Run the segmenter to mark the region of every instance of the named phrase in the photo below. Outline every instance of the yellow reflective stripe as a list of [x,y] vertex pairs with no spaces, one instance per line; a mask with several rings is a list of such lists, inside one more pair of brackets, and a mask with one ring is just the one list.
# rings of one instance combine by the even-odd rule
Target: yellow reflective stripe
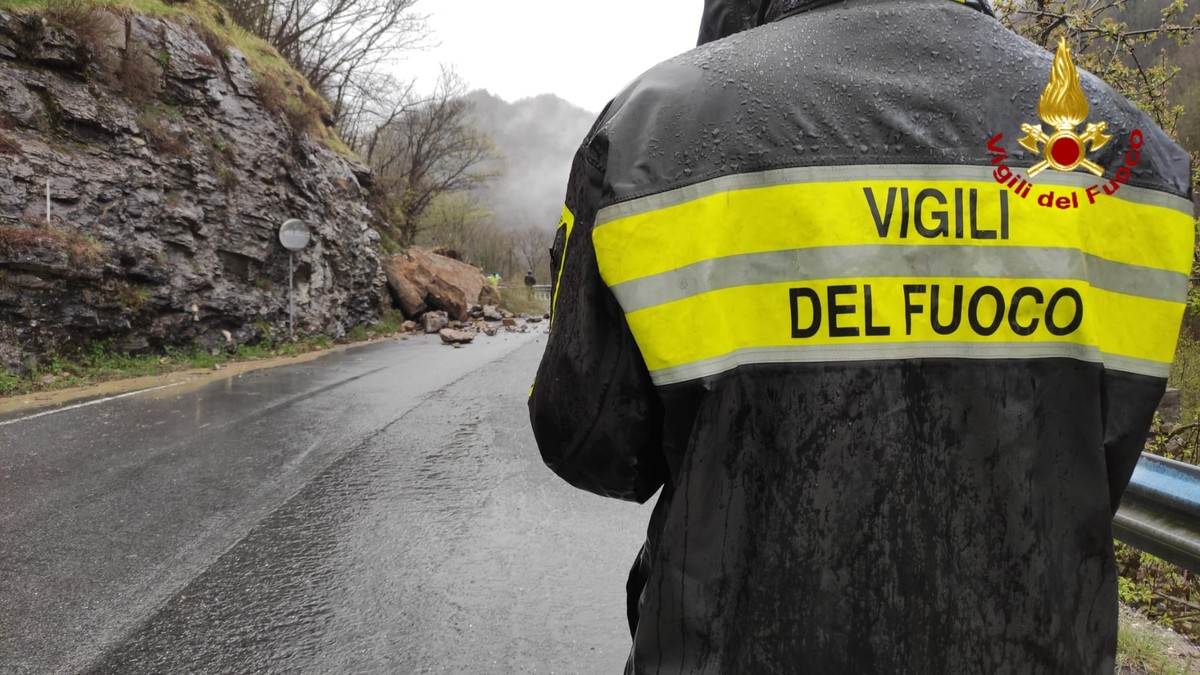
[[[1025,347],[1055,345],[1088,347],[1113,358],[1114,365],[1126,360],[1170,367],[1184,304],[1125,295],[1061,280],[950,278],[901,279],[876,277],[850,281],[823,281],[765,284],[722,289],[630,313],[626,316],[651,374],[719,358],[743,350],[797,347],[824,348],[863,345],[885,348],[895,345],[901,358],[936,357],[938,343],[952,345],[974,344],[991,346],[988,358],[996,358],[995,346],[1011,345],[1016,359]],[[985,335],[970,326],[970,299],[984,287],[994,287],[1006,304],[994,332]],[[962,314],[958,328],[943,335],[934,329],[931,315],[932,286],[939,287],[941,325],[951,324],[954,286],[963,287]],[[796,338],[794,327],[808,328],[813,324],[812,303],[802,299],[794,321],[791,291],[796,288],[808,289],[820,299],[821,325],[810,337]],[[1082,324],[1066,335],[1056,335],[1050,328],[1069,329],[1075,306],[1071,299],[1060,299],[1048,325],[1047,313],[1051,297],[1062,289],[1075,289],[1083,303]],[[836,297],[837,306],[854,308],[836,316],[837,329],[855,331],[857,335],[835,337],[828,303],[830,286],[853,286],[855,290]],[[993,326],[997,312],[991,295],[984,294],[977,305],[975,316],[986,332]],[[1020,299],[1012,319],[1019,328],[1034,327],[1027,336],[1016,333],[1008,313],[1015,299]],[[886,327],[888,335],[868,335],[866,289],[870,287],[870,325],[877,333]],[[905,344],[933,345],[929,350],[903,352]],[[905,285],[926,286],[925,294],[905,293]],[[1060,355],[1070,357],[1079,350],[1064,349]],[[908,306],[920,304],[922,308],[913,312]],[[1040,292],[1040,303],[1031,293]]]
[[[1125,200],[1117,196],[1098,196],[1096,204],[1088,204],[1082,189],[1040,185],[1042,191],[1056,190],[1056,197],[1074,193],[1081,206],[1062,209],[1037,205],[1038,190],[1024,200],[993,182],[957,180],[883,180],[799,183],[717,192],[679,203],[640,213],[624,204],[611,213],[627,214],[599,225],[592,233],[603,278],[609,286],[724,256],[815,247],[866,245],[965,245],[1073,248],[1104,260],[1185,274],[1190,272],[1194,222],[1191,216],[1171,207]],[[948,213],[950,237],[921,237],[912,221],[916,197],[926,189],[936,190],[948,203],[943,207],[933,199],[925,199],[920,210],[926,229],[936,226],[938,209]],[[895,191],[892,217],[883,236],[865,189],[870,189],[881,219],[886,216],[889,191]],[[970,190],[976,195],[976,237],[970,235]],[[962,193],[964,227],[960,237],[956,221],[957,195]],[[901,236],[903,191],[910,210],[906,236]],[[1007,192],[1007,228],[1001,224],[1001,192]]]
[[1104,291],[1094,290],[1092,296],[1096,312],[1101,318],[1099,345],[1104,353],[1132,358],[1156,361],[1169,366],[1173,360],[1180,327],[1186,303],[1152,300]]
[[557,301],[561,285],[562,275],[567,263],[567,253],[570,242],[571,235],[575,221],[574,216],[568,207],[564,205],[558,226],[556,229],[556,238],[557,236],[557,229],[565,228],[565,232],[564,243],[557,277],[555,281],[551,306],[551,323],[556,316]]
[[[1002,187],[985,167],[876,166],[791,169],[734,175],[610,206],[601,211],[592,234],[601,273],[621,304],[655,382],[662,385],[717,373],[744,364],[905,358],[1069,358],[1104,364],[1108,368],[1163,378],[1170,369],[1191,266],[1194,222],[1183,199],[1161,192],[1121,185],[1117,195],[1087,195],[1093,179],[1079,174],[1055,175],[1031,189]],[[959,321],[952,327],[934,325],[933,299],[938,296],[940,324],[952,323],[955,288],[961,292]]]

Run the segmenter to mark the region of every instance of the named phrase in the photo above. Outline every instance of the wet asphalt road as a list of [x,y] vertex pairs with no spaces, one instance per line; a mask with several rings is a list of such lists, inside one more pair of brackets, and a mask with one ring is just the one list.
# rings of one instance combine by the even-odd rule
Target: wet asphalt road
[[524,401],[546,338],[538,333],[503,335],[455,350],[427,338],[371,344],[306,363],[251,373],[206,385],[183,385],[26,420],[0,416],[0,673],[620,673],[629,643],[624,616],[624,576],[642,538],[649,508],[595,497],[569,487],[543,467],[529,432]]

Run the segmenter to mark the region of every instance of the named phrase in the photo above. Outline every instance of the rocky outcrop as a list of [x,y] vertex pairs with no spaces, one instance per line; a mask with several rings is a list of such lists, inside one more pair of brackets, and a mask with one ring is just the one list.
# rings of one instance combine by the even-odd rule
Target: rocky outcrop
[[[0,343],[36,353],[102,339],[134,351],[155,346],[197,343],[215,348],[250,342],[287,327],[288,252],[277,242],[277,227],[288,218],[303,219],[313,236],[309,247],[295,256],[296,332],[340,337],[351,327],[378,318],[386,285],[364,187],[370,172],[293,127],[287,117],[272,111],[243,54],[215,42],[200,24],[96,12],[87,20],[86,36],[30,15],[0,11]],[[46,221],[47,181],[53,216]]]
[[416,317],[430,309],[444,311],[452,320],[465,321],[472,304],[494,304],[499,301],[495,290],[487,280],[480,269],[464,262],[411,246],[405,253],[391,257],[386,266],[386,272],[393,300],[408,317]]

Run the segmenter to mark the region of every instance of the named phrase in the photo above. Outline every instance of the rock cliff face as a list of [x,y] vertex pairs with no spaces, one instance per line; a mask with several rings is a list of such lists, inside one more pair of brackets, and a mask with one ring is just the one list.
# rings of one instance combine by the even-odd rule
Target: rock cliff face
[[[341,335],[350,327],[376,318],[386,297],[384,273],[375,249],[379,240],[366,199],[367,170],[290,127],[286,117],[270,111],[262,87],[238,50],[217,45],[199,24],[97,12],[88,17],[86,37],[28,14],[0,13],[0,348],[38,353],[102,339],[131,352],[154,346],[198,343],[206,349],[256,341],[266,332],[285,330],[287,319],[288,252],[278,243],[277,228],[286,219],[299,218],[309,226],[313,242],[295,258],[297,332]],[[47,180],[52,216],[46,223]]]

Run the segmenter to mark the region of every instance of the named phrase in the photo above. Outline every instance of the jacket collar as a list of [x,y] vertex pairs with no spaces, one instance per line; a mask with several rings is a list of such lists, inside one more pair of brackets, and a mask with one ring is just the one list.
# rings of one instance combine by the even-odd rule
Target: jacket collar
[[[827,5],[844,2],[847,0],[763,0],[757,26],[789,16]],[[995,15],[991,6],[990,0],[950,0],[972,8],[994,17]]]
[[767,7],[767,0],[705,0],[698,42],[698,46],[761,25],[762,13]]
[[[705,0],[698,42],[698,46],[789,16],[827,5],[844,2],[848,0]],[[950,0],[994,16],[990,0]]]

